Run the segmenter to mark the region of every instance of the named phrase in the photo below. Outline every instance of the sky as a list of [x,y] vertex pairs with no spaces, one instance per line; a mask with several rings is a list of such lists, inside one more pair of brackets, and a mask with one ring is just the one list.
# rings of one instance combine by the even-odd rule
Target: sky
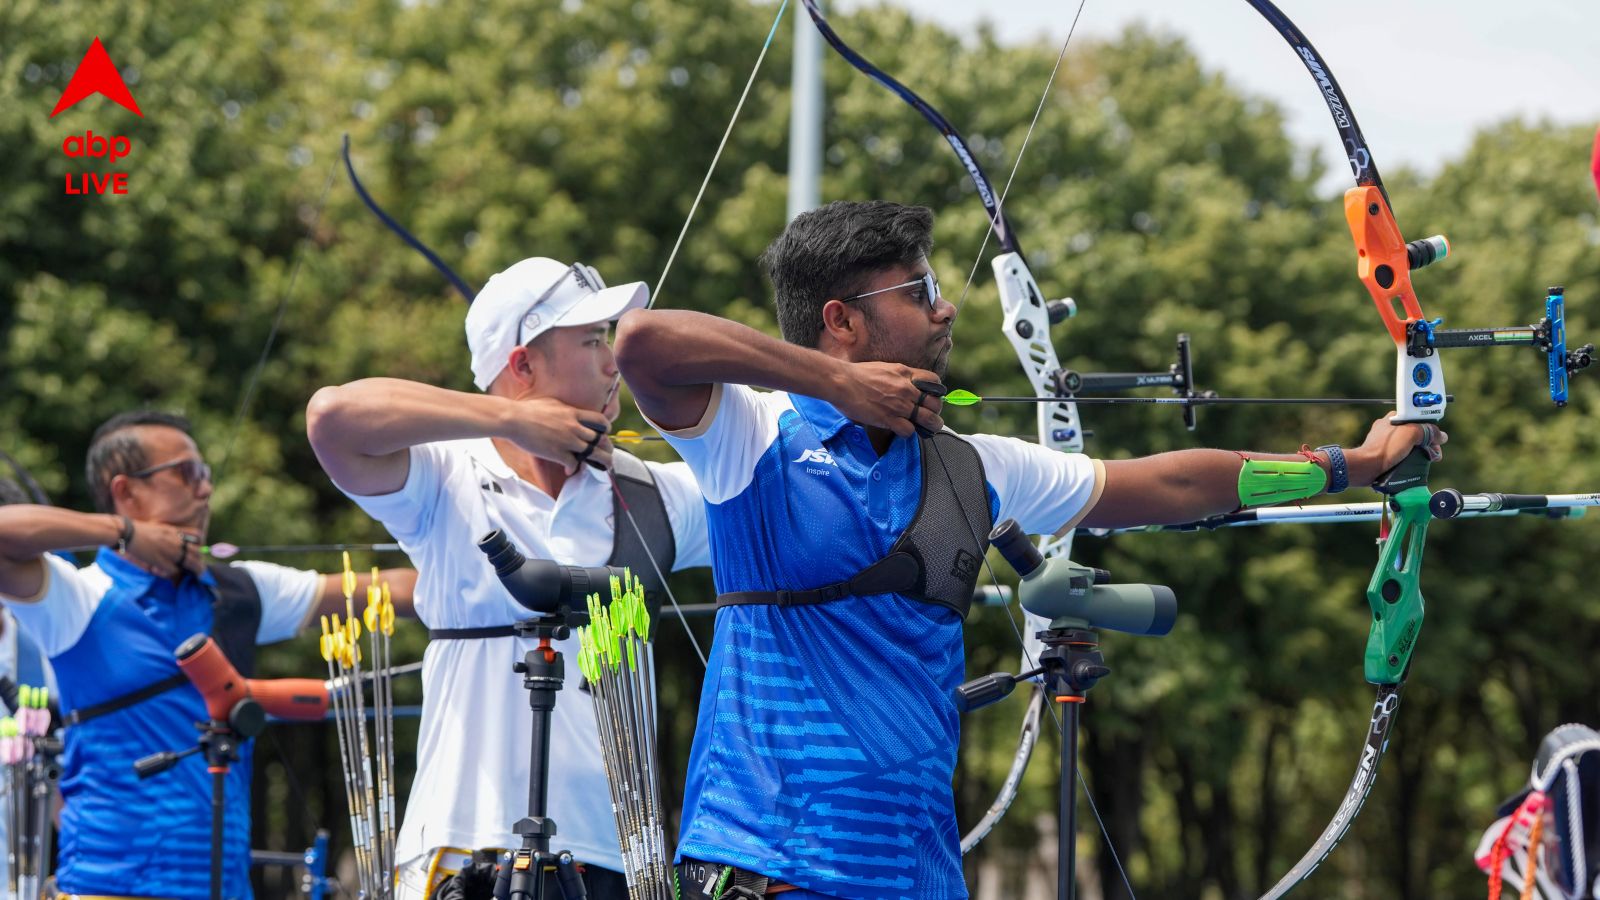
[[[1277,0],[1327,62],[1349,100],[1381,171],[1409,166],[1430,174],[1465,150],[1477,129],[1515,116],[1600,125],[1600,0]],[[1350,176],[1330,116],[1304,66],[1272,27],[1242,0],[1087,0],[1073,42],[1114,36],[1130,23],[1143,22],[1185,38],[1208,68],[1219,70],[1241,91],[1278,100],[1292,135],[1303,146],[1320,148],[1329,172],[1325,187],[1343,187]],[[1077,7],[1075,0],[1009,0],[980,4],[967,0],[887,0],[959,32],[989,20],[1002,41],[1017,42],[1046,38],[1058,48]],[[861,0],[837,0],[845,10],[865,5]]]

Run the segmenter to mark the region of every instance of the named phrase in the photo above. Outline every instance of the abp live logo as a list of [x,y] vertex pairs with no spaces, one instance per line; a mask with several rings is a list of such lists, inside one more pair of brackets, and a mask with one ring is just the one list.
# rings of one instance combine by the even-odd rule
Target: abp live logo
[[[51,114],[51,119],[95,94],[100,94],[142,118],[143,114],[127,85],[100,40],[97,36],[86,52]],[[88,129],[83,135],[69,134],[62,143],[62,152],[70,158],[102,158],[112,164],[132,153],[132,140],[121,134],[99,135]],[[128,190],[128,176],[126,172],[111,171],[107,172],[67,172],[65,182],[65,193],[69,195],[106,194],[126,194]]]

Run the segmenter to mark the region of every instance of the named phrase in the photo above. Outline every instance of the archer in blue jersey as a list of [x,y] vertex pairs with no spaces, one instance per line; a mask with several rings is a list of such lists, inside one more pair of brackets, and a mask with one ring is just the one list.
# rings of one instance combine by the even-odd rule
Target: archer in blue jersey
[[[943,430],[938,394],[950,350],[955,308],[941,297],[925,257],[932,244],[930,211],[896,204],[839,202],[798,217],[765,254],[785,342],[717,317],[681,311],[637,310],[621,319],[616,347],[620,367],[642,409],[691,466],[705,498],[719,609],[690,759],[679,848],[684,897],[762,896],[774,887],[791,887],[786,900],[966,898],[952,790],[959,724],[951,694],[964,676],[961,588],[970,593],[989,522],[1015,517],[1030,533],[1053,533],[1082,524],[1107,527],[1191,521],[1238,508],[1242,453],[1190,449],[1141,459],[1103,462],[989,434],[959,437]],[[1366,485],[1424,440],[1435,452],[1443,434],[1379,419],[1363,444],[1344,453],[1350,484]],[[915,560],[909,581],[881,565],[899,552]],[[1302,455],[1251,454],[1251,459],[1306,463]],[[1328,470],[1335,465],[1323,452],[1311,460]]]

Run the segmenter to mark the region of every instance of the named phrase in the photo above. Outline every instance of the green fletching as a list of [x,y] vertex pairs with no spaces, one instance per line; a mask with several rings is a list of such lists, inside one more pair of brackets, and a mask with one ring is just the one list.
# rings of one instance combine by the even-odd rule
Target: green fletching
[[628,666],[630,671],[635,670],[637,666],[636,647],[638,642],[635,640],[628,640],[627,644]]
[[0,720],[0,737],[13,737],[17,736],[19,732],[17,724],[14,718],[9,717]]
[[947,393],[943,399],[945,404],[957,406],[970,406],[980,402],[984,399],[978,395],[964,389],[956,389]]

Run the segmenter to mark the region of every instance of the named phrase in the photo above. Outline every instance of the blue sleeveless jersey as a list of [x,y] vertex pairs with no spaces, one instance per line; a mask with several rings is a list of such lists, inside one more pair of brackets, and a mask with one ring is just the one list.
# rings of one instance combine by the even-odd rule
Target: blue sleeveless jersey
[[[59,888],[63,893],[126,895],[201,900],[209,897],[211,780],[201,753],[188,757],[167,771],[142,780],[133,771],[133,761],[153,753],[188,749],[199,735],[193,724],[209,719],[201,694],[186,684],[150,699],[66,729],[61,789],[65,803],[60,820]],[[212,576],[188,577],[175,586],[102,549],[95,563],[114,583],[76,644],[53,658],[63,713],[100,704],[179,673],[173,652],[185,638],[212,630]],[[249,865],[251,742],[246,742],[227,777],[224,846],[224,898],[250,898]]]
[[[787,898],[838,897],[853,900],[937,900],[966,897],[952,789],[960,725],[951,695],[964,676],[962,621],[947,608],[888,593],[805,607],[733,606],[719,610],[689,763],[679,855],[746,868],[801,888]],[[724,502],[707,504],[716,587],[719,592],[810,588],[845,579],[884,556],[909,523],[919,504],[923,461],[917,440],[896,438],[880,459],[863,430],[822,400],[764,394],[777,421],[777,436],[760,454],[747,487]],[[999,513],[995,490],[988,484],[991,513]]]

